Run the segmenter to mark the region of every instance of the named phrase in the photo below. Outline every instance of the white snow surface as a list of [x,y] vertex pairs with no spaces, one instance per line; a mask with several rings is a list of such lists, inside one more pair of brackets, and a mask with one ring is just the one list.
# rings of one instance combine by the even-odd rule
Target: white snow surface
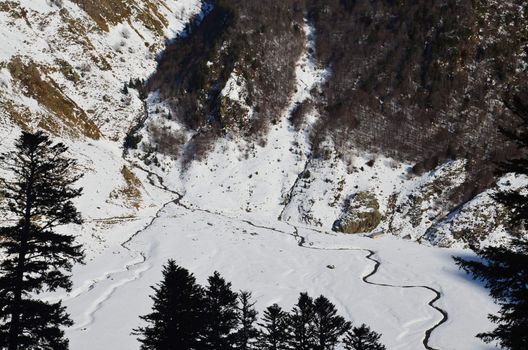
[[[142,324],[137,316],[150,312],[151,301],[147,296],[153,292],[149,287],[160,281],[162,265],[170,258],[195,273],[200,283],[205,283],[207,277],[216,269],[228,280],[233,282],[234,290],[252,290],[260,311],[275,302],[290,310],[300,292],[307,291],[314,296],[324,294],[336,304],[341,314],[358,325],[364,322],[383,335],[382,340],[389,349],[424,349],[422,342],[425,331],[441,319],[440,313],[426,304],[435,297],[433,292],[422,288],[406,289],[365,284],[361,278],[373,270],[375,264],[366,258],[368,248],[376,252],[374,258],[382,263],[378,272],[369,281],[397,285],[427,285],[441,292],[441,299],[435,304],[449,313],[449,320],[432,333],[430,345],[439,349],[490,349],[473,336],[477,333],[491,329],[485,314],[497,311],[483,287],[458,270],[451,259],[451,255],[472,256],[470,252],[461,250],[433,248],[391,237],[372,239],[366,237],[317,232],[308,227],[295,228],[287,223],[263,219],[258,215],[240,214],[232,217],[198,210],[189,210],[171,203],[160,214],[150,227],[137,235],[124,246],[114,245],[101,251],[101,254],[84,266],[76,266],[73,275],[75,287],[71,294],[59,295],[72,314],[76,326],[66,330],[73,350],[90,349],[139,349],[139,344],[130,333],[132,329]],[[299,239],[296,232],[305,239],[305,248],[298,245]]]
[[[76,3],[64,0],[60,8],[48,0],[19,0],[10,5],[16,9],[15,14],[0,11],[0,93],[0,104],[12,104],[19,112],[29,108],[34,116],[48,114],[44,107],[39,106],[39,102],[25,96],[25,91],[9,83],[11,77],[7,69],[2,68],[15,58],[20,58],[23,63],[32,62],[50,72],[44,74],[41,69],[41,74],[60,88],[60,92],[70,99],[94,121],[105,137],[115,140],[121,139],[135,119],[143,115],[143,107],[136,91],[131,88],[128,96],[121,93],[124,83],[132,79],[145,79],[156,70],[156,56],[154,50],[162,50],[166,39],[175,37],[177,33],[181,31],[192,16],[200,11],[201,2],[197,0],[168,0],[160,2],[157,6],[160,15],[164,20],[163,35],[159,35],[146,24],[139,21],[134,11],[144,6],[142,0],[138,0],[132,6],[134,15],[123,23],[109,26],[108,32],[99,29],[94,21]],[[69,80],[57,69],[60,65],[59,60],[68,63],[79,77],[77,82]],[[104,60],[109,64],[105,70],[94,62]],[[9,119],[9,115],[0,108],[0,120]]]

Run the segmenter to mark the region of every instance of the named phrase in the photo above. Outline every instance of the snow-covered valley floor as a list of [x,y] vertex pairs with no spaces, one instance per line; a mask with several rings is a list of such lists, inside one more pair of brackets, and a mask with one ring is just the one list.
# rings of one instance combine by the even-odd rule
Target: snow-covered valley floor
[[[200,283],[205,284],[207,276],[217,269],[238,290],[252,290],[260,311],[273,303],[278,303],[288,310],[292,307],[301,291],[308,291],[313,297],[323,293],[336,304],[342,314],[356,324],[367,323],[375,330],[383,334],[382,340],[388,349],[425,349],[424,339],[428,330],[432,330],[428,344],[431,349],[491,349],[473,336],[477,333],[491,328],[485,315],[496,310],[485,289],[455,267],[451,255],[470,256],[469,251],[428,247],[393,237],[372,238],[323,232],[316,228],[296,226],[283,222],[260,221],[258,214],[232,216],[199,209],[189,209],[180,204],[181,197],[176,195],[150,219],[142,222],[145,226],[120,244],[116,243],[103,250],[84,265],[74,267],[74,290],[67,295],[47,296],[52,299],[61,298],[72,316],[76,326],[66,330],[73,350],[96,349],[139,349],[139,344],[130,331],[142,323],[137,316],[148,313],[151,307],[150,287],[161,280],[161,267],[170,257],[194,273]],[[449,314],[445,323],[439,309]],[[436,290],[442,295],[437,301]]]

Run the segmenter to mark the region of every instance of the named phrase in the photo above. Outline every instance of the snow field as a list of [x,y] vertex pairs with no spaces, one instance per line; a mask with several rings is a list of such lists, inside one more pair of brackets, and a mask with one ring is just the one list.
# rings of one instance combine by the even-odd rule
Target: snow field
[[450,320],[433,332],[430,345],[439,349],[490,349],[473,336],[477,333],[491,328],[485,314],[497,310],[483,288],[471,281],[453,265],[451,254],[471,255],[467,251],[432,248],[390,237],[373,240],[367,237],[324,234],[305,227],[297,228],[299,235],[305,237],[305,247],[301,247],[294,227],[281,222],[263,223],[246,216],[232,217],[197,210],[193,211],[171,204],[164,209],[150,227],[136,236],[125,248],[106,253],[84,266],[77,266],[74,276],[77,285],[88,279],[95,279],[96,283],[73,296],[65,296],[64,301],[77,324],[66,332],[73,350],[90,349],[139,349],[139,344],[129,332],[141,323],[138,316],[149,312],[152,303],[148,297],[152,292],[149,287],[160,281],[162,266],[170,257],[194,273],[200,283],[205,284],[207,278],[216,269],[232,284],[235,290],[249,290],[253,292],[259,311],[276,302],[288,310],[294,305],[300,291],[308,291],[313,297],[323,293],[334,302],[343,315],[358,325],[364,322],[383,335],[382,339],[389,349],[424,349],[422,342],[425,331],[441,319],[441,315],[427,304],[435,295],[429,290],[377,286],[364,283],[362,277],[373,271],[374,263],[366,258],[368,248],[376,252],[374,258],[382,262],[379,271],[368,280],[373,282],[400,285],[429,285],[442,292],[442,296],[437,305],[448,312]]

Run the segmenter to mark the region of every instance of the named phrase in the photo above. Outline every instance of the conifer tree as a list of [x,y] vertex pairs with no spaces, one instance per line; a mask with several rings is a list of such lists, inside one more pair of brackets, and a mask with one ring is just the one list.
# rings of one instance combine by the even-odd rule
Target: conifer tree
[[40,349],[60,350],[69,348],[61,327],[73,324],[60,302],[52,303],[39,300],[34,296],[43,291],[54,291],[58,289],[70,290],[72,285],[69,273],[74,262],[82,262],[83,254],[80,245],[76,245],[74,236],[55,232],[58,226],[74,223],[81,224],[81,218],[72,201],[81,194],[81,189],[72,187],[81,175],[75,175],[75,161],[66,157],[67,147],[61,143],[54,144],[43,132],[32,133],[24,132],[15,143],[15,150],[1,155],[2,168],[9,170],[12,176],[3,182],[2,192],[8,212],[15,223],[11,226],[0,228],[0,251],[3,257],[0,267],[0,343],[5,345],[4,349],[13,350]]
[[254,308],[255,303],[252,300],[252,296],[251,292],[245,291],[241,291],[239,294],[238,321],[240,328],[236,334],[236,348],[242,350],[252,349],[258,335],[258,332],[255,326],[257,319],[258,312]]
[[215,271],[213,275],[208,278],[208,285],[205,291],[205,311],[204,318],[205,328],[201,336],[201,349],[208,350],[226,350],[233,349],[235,344],[236,331],[238,327],[239,314],[238,307],[238,294],[231,289],[231,283],[227,282]]
[[[519,238],[511,241],[509,245],[497,247],[489,247],[482,249],[475,249],[477,254],[486,262],[470,261],[455,257],[456,264],[467,272],[472,274],[474,278],[485,282],[485,286],[490,289],[490,296],[501,306],[498,315],[489,315],[489,319],[498,326],[492,331],[476,335],[487,343],[496,341],[502,348],[515,350],[528,349],[528,239]],[[528,103],[523,101],[522,97],[516,96],[506,104],[521,123],[515,130],[502,129],[502,132],[519,146],[522,157],[505,162],[501,165],[500,170],[502,174],[511,172],[528,176],[528,156],[526,156],[528,149]],[[522,191],[506,191],[499,192],[496,196],[496,200],[510,209],[510,226],[514,231],[510,235],[521,237],[528,227],[528,195]]]
[[490,320],[498,325],[493,331],[476,335],[488,343],[497,341],[502,348],[517,350],[528,349],[528,241],[514,240],[511,247],[502,246],[498,247],[488,247],[478,251],[478,255],[484,259],[485,263],[478,261],[467,261],[460,258],[455,258],[457,264],[467,272],[471,273],[474,278],[485,282],[485,286],[490,290],[491,297],[500,304],[499,314],[487,316]]
[[330,302],[327,298],[322,295],[314,300],[314,330],[316,341],[315,350],[330,350],[334,349],[342,335],[352,328],[350,322],[345,321],[345,319],[337,314],[337,310],[334,304]]
[[350,331],[348,331],[346,336],[344,342],[345,349],[350,350],[386,350],[385,346],[380,343],[379,339],[381,335],[373,331],[367,326],[363,324],[359,327],[355,327]]
[[300,295],[297,303],[294,307],[288,318],[288,326],[290,327],[292,334],[290,345],[296,350],[314,350],[316,343],[314,324],[314,318],[315,314],[313,300],[307,293],[300,293]]
[[[521,156],[517,158],[509,160],[499,164],[499,174],[516,173],[514,174],[528,176],[528,157],[526,152],[528,151],[528,91],[524,102],[520,96],[514,96],[511,101],[507,101],[507,106],[517,118],[520,124],[513,130],[501,128],[501,132],[518,146]],[[510,209],[510,221],[514,229],[519,230],[527,229],[528,217],[528,194],[522,191],[502,190],[494,197],[500,202]]]
[[197,284],[194,276],[187,270],[177,265],[174,260],[169,260],[163,269],[163,280],[156,286],[152,287],[155,293],[150,297],[154,302],[152,313],[139,317],[148,323],[148,326],[134,330],[134,334],[142,336],[138,340],[142,343],[141,350],[194,350],[199,348],[198,339],[202,329],[204,292],[202,287]]
[[259,348],[263,350],[285,350],[289,349],[290,335],[288,329],[288,313],[282,310],[280,306],[276,304],[273,304],[264,311],[262,321],[259,325],[262,329],[260,333]]

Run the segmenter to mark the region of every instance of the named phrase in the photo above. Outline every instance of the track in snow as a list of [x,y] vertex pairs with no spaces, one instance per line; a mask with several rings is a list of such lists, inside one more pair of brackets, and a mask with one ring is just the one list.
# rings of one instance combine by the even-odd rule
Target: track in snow
[[[375,263],[372,271],[366,275],[362,277],[362,282],[372,285],[384,287],[408,289],[425,289],[434,293],[435,297],[429,301],[428,305],[437,311],[442,315],[442,319],[430,328],[425,331],[423,342],[425,349],[430,350],[439,350],[433,347],[429,344],[430,337],[433,331],[443,324],[448,321],[448,312],[435,305],[436,302],[441,299],[441,293],[432,287],[424,285],[397,285],[375,282],[368,280],[377,273],[381,265],[381,262],[372,257],[377,253],[369,249],[359,248],[326,248],[311,246],[306,246],[306,241],[305,237],[298,234],[298,227],[288,223],[295,230],[294,235],[298,240],[298,245],[303,248],[321,250],[344,250],[363,251],[369,253],[365,258]],[[323,233],[322,231],[317,231]]]
[[[428,302],[429,306],[434,309],[442,315],[442,319],[430,328],[425,331],[424,337],[422,342],[426,350],[439,350],[430,345],[429,342],[432,332],[443,324],[448,321],[448,312],[435,305],[436,302],[441,299],[442,293],[432,287],[424,285],[396,285],[384,283],[373,282],[368,279],[377,273],[381,265],[381,262],[372,257],[377,253],[369,249],[359,248],[335,248],[335,249],[310,246],[306,246],[306,238],[298,233],[299,227],[287,222],[283,221],[294,229],[293,233],[287,232],[276,228],[256,224],[249,220],[230,217],[219,213],[204,209],[196,208],[190,209],[186,206],[182,206],[185,210],[202,211],[210,214],[219,216],[231,220],[238,220],[256,228],[274,231],[294,237],[297,241],[299,247],[307,249],[324,250],[341,250],[362,251],[367,253],[366,259],[374,262],[374,267],[372,271],[366,275],[362,277],[362,281],[367,284],[385,287],[407,289],[425,289],[434,293],[435,297]],[[328,234],[327,232],[311,228],[305,228],[323,234]]]
[[[104,303],[111,298],[116,289],[140,278],[147,269],[140,268],[144,264],[149,260],[143,251],[132,250],[128,246],[130,242],[153,225],[167,206],[173,204],[181,207],[186,210],[195,211],[201,211],[227,219],[241,222],[257,228],[274,231],[291,236],[297,240],[298,246],[305,249],[326,250],[339,250],[362,251],[367,253],[365,258],[373,262],[374,266],[372,271],[366,275],[362,277],[362,281],[367,284],[384,287],[408,289],[425,289],[434,293],[435,297],[427,304],[442,315],[442,319],[430,328],[426,330],[423,340],[424,348],[428,350],[438,350],[430,345],[429,342],[432,332],[448,320],[448,312],[435,305],[437,301],[441,299],[441,293],[437,290],[429,286],[423,285],[396,285],[385,283],[373,282],[369,279],[374,276],[378,271],[381,265],[380,261],[374,258],[375,252],[369,249],[361,248],[328,248],[306,245],[306,238],[299,234],[299,227],[287,222],[282,221],[293,228],[294,232],[289,232],[272,227],[256,224],[249,220],[239,218],[235,218],[216,212],[199,208],[191,208],[181,203],[184,196],[177,192],[166,187],[160,175],[134,164],[135,167],[147,173],[147,177],[151,185],[175,195],[177,197],[163,204],[152,219],[142,228],[138,230],[119,246],[131,253],[136,254],[139,258],[125,265],[124,269],[116,272],[106,274],[101,278],[93,280],[86,288],[72,296],[71,299],[76,298],[83,294],[87,293],[94,289],[96,285],[117,275],[124,272],[133,272],[133,277],[124,279],[113,285],[93,304],[85,314],[88,320],[77,326],[73,329],[82,329],[93,323],[95,319],[95,313],[102,308]],[[307,229],[325,234],[327,232],[307,227]],[[152,178],[155,177],[157,181]]]
[[[102,276],[92,280],[84,286],[70,294],[62,300],[69,300],[78,298],[93,290],[101,283],[112,280],[117,276],[124,273],[132,273],[132,277],[121,279],[116,283],[112,284],[87,310],[84,314],[87,320],[74,326],[71,330],[83,330],[94,322],[97,311],[101,309],[106,301],[109,300],[117,289],[125,285],[141,278],[142,274],[150,268],[142,268],[142,266],[147,260],[146,255],[141,251],[132,250],[128,246],[131,241],[154,224],[156,220],[160,218],[161,214],[166,207],[171,204],[179,205],[179,201],[184,197],[180,194],[171,190],[163,184],[163,179],[158,175],[133,163],[134,166],[147,173],[149,182],[153,186],[177,196],[163,204],[147,224],[133,234],[126,240],[120,244],[120,247],[134,255],[134,259],[126,264],[123,268],[116,271],[108,272]],[[152,179],[152,175],[157,178],[159,185]]]

